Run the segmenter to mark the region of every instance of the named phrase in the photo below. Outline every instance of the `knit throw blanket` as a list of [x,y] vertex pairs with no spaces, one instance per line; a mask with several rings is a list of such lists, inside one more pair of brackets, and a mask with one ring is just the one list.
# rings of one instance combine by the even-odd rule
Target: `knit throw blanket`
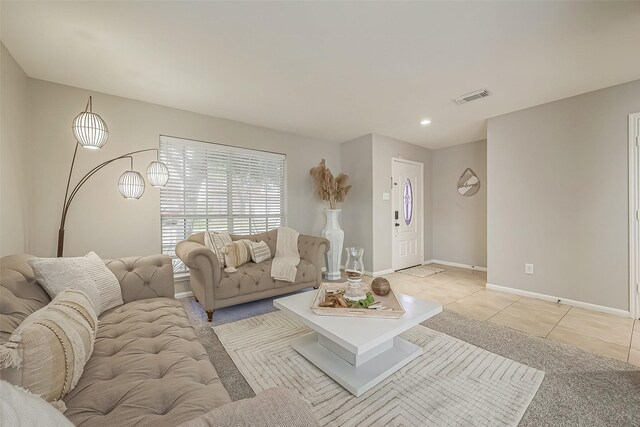
[[282,227],[277,230],[276,252],[272,262],[271,271],[271,277],[276,280],[281,280],[294,283],[297,272],[297,266],[300,261],[300,257],[298,249],[298,242],[299,232],[287,227]]

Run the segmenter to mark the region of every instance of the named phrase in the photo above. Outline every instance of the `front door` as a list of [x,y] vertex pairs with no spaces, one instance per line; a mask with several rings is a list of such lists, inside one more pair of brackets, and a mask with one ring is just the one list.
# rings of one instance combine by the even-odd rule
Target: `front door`
[[392,220],[391,225],[393,229],[393,269],[397,270],[423,264],[423,164],[403,159],[393,158],[392,163],[392,179],[393,183],[392,198]]

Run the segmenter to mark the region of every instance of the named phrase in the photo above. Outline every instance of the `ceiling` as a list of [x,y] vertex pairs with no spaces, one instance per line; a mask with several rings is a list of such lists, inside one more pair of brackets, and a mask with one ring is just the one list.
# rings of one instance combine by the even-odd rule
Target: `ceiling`
[[[640,78],[640,2],[191,2],[2,2],[1,39],[30,77],[339,142],[374,132],[433,148],[454,145],[486,138],[486,118]],[[461,106],[451,100],[467,92],[486,88],[493,95]],[[428,127],[418,125],[426,117],[433,122]]]

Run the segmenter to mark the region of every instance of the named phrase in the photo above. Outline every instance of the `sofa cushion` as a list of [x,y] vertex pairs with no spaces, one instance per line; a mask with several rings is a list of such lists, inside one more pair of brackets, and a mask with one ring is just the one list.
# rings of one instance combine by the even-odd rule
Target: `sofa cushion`
[[229,397],[187,317],[181,302],[163,297],[131,302],[108,311],[101,316],[93,354],[85,367],[84,373],[77,386],[65,399],[67,410],[65,414],[74,424],[91,426],[116,425],[152,425],[156,427],[175,425],[205,413],[230,401]]
[[[238,267],[236,272],[230,273],[223,271],[221,275],[221,280],[215,290],[216,299],[224,299],[253,293],[292,285],[293,284],[285,281],[275,280],[271,277],[271,267],[272,259],[258,263],[250,262]],[[318,267],[305,260],[300,260],[297,269],[294,285],[310,282],[315,282],[318,272]]]

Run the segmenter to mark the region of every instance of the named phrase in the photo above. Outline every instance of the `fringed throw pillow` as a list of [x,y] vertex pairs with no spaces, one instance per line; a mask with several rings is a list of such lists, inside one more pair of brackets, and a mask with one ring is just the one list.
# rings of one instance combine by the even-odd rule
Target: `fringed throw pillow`
[[8,342],[0,345],[0,377],[13,384],[24,388],[50,402],[62,404],[61,399],[75,387],[93,350],[98,322],[92,303],[83,291],[68,289],[61,292],[45,307],[31,314],[13,332]]
[[244,264],[250,260],[249,246],[251,242],[243,239],[241,240],[233,241],[225,246],[224,251],[225,262],[227,267],[224,271],[231,273],[237,271],[237,267]]

